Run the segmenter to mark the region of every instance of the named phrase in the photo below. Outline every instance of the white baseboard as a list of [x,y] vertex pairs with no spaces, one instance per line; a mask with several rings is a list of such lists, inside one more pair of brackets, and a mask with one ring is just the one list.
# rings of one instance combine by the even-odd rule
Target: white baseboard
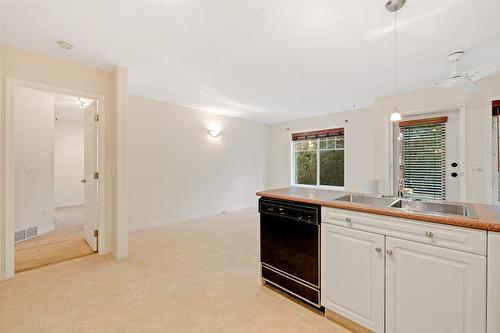
[[[16,242],[16,244],[18,243],[22,243],[22,242],[36,238],[42,235],[50,232],[55,230],[55,223],[54,225],[41,229],[37,228],[37,235],[32,237],[21,240]],[[16,232],[18,231],[20,230],[16,230]]]
[[55,225],[53,225],[53,226],[42,229],[40,229],[38,230],[38,234],[37,236],[43,235],[44,234],[55,230]]
[[248,209],[257,209],[257,206],[243,206],[241,207],[236,207],[228,209],[221,211],[208,212],[208,213],[185,216],[170,220],[164,220],[156,221],[151,223],[143,224],[135,226],[129,226],[129,233],[132,232],[143,230],[156,227],[172,224],[179,223],[191,220],[196,220],[214,216],[227,213]]

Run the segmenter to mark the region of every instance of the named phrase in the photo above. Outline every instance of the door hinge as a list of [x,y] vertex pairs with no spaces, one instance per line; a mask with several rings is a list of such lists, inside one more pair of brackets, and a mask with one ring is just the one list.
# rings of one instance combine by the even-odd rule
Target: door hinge
[[99,179],[99,172],[94,172],[94,179]]
[[98,122],[99,120],[99,114],[94,114],[94,121]]
[[94,237],[98,237],[99,235],[99,230],[94,230]]

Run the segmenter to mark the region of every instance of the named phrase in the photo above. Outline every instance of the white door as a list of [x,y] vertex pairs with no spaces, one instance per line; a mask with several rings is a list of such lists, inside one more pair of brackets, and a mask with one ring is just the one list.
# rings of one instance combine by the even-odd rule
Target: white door
[[326,224],[322,224],[321,255],[322,272],[321,287],[321,298],[323,306],[377,333],[384,333],[384,240],[385,236]]
[[[458,111],[446,113],[435,113],[421,114],[417,116],[409,117],[404,117],[404,120],[415,120],[446,116],[448,119],[446,123],[445,136],[445,163],[443,167],[443,171],[445,175],[445,179],[446,195],[445,200],[450,201],[459,201],[463,199],[460,195],[461,182],[464,181],[465,166],[461,165],[460,156],[460,116]],[[393,164],[392,168],[393,174],[393,193],[397,195],[398,187],[398,180],[400,176],[400,127],[394,125],[393,132]],[[422,160],[423,165],[425,165],[425,160]]]
[[446,249],[424,244],[387,237],[386,242],[386,333],[486,333],[486,258],[482,256]]
[[84,231],[84,236],[92,250],[97,251],[98,215],[98,209],[97,205],[98,201],[98,178],[96,174],[97,170],[97,143],[98,123],[96,118],[97,116],[97,104],[94,100],[84,111],[85,131],[85,155],[84,178],[82,182],[84,183],[84,216],[85,220]]

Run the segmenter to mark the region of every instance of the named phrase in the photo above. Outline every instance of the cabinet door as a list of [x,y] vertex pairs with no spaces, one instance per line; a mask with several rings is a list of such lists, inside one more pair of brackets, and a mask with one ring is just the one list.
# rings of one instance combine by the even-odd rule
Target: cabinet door
[[321,255],[322,272],[321,293],[322,305],[326,308],[335,312],[375,332],[384,333],[384,236],[326,224],[322,224]]
[[486,261],[485,257],[394,238],[386,237],[386,333],[484,333],[486,329]]

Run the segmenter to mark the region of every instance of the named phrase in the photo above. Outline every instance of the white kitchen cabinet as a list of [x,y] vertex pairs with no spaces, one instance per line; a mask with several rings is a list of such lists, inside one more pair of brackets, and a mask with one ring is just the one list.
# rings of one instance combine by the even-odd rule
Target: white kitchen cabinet
[[384,332],[384,278],[385,236],[326,224],[322,224],[321,238],[321,252],[322,276],[321,291],[322,305],[326,308],[335,312],[375,332]]
[[390,237],[386,237],[386,333],[486,333],[486,257]]
[[322,207],[322,222],[359,230],[381,234],[396,238],[409,240],[451,249],[483,255],[486,255],[487,241],[487,235],[486,231],[440,224],[436,223],[419,221],[352,211],[326,207]]

